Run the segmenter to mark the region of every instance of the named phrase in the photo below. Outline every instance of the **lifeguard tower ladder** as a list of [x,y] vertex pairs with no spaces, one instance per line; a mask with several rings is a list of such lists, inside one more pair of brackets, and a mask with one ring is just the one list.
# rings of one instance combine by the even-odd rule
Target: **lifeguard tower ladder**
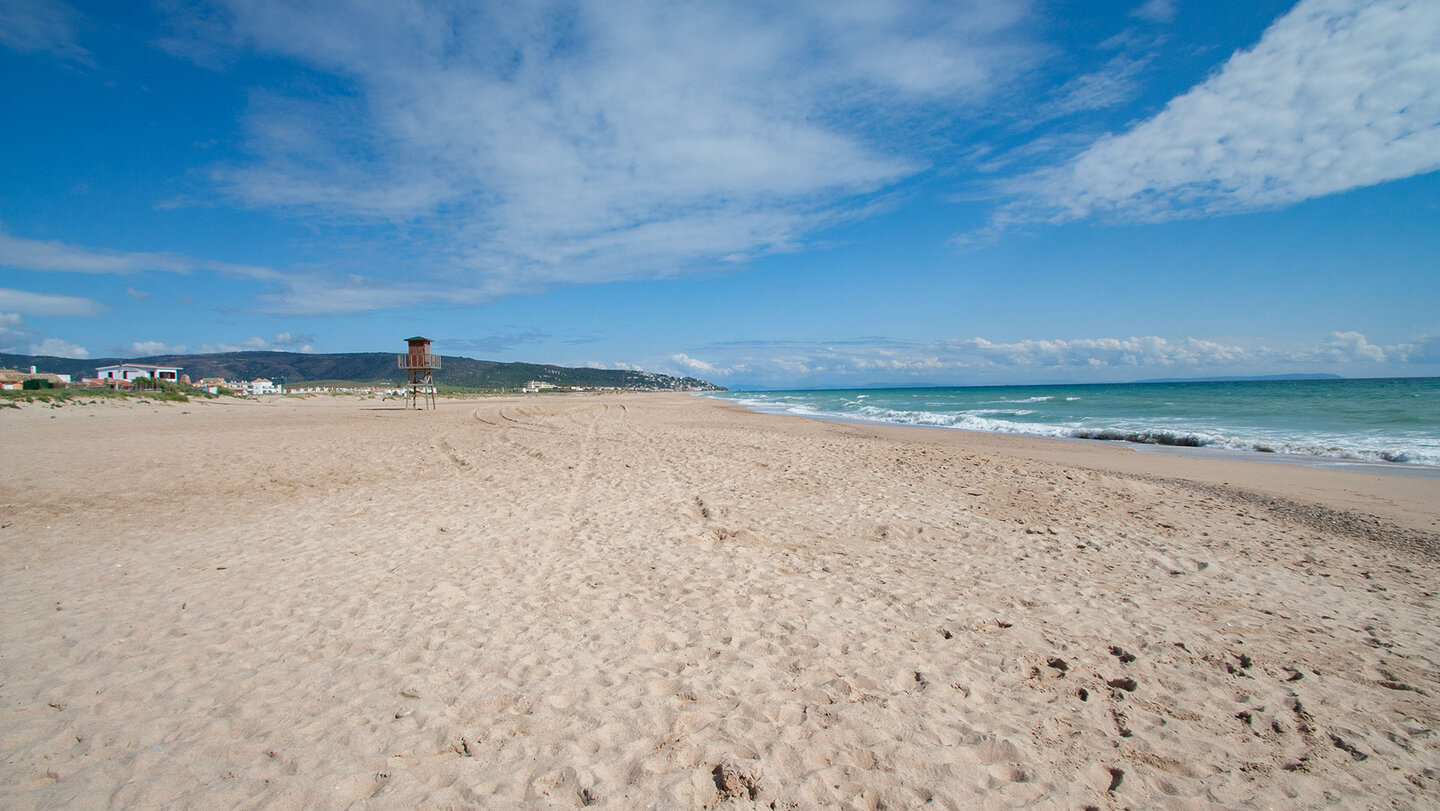
[[430,353],[430,339],[418,337],[407,338],[408,352],[397,356],[398,367],[407,372],[407,392],[406,399],[410,408],[417,409],[423,408],[428,409],[435,408],[435,388],[433,380],[434,371],[441,368],[441,357]]

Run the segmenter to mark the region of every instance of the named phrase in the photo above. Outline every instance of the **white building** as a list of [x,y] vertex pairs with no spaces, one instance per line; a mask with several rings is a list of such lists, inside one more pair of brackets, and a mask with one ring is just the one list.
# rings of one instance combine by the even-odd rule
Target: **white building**
[[178,381],[180,373],[182,367],[166,366],[132,363],[124,363],[116,365],[106,366],[97,368],[97,378],[103,381],[132,381],[142,378],[148,378],[161,380]]
[[251,381],[245,384],[245,393],[252,395],[277,394],[283,393],[282,388],[278,386],[268,379],[260,378]]

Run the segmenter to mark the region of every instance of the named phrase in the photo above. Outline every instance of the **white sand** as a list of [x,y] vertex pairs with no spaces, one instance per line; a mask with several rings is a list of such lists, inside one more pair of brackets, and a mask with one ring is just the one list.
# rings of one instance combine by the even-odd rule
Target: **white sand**
[[679,394],[444,401],[436,412],[408,412],[357,399],[0,409],[0,806],[11,808],[132,806],[401,807],[937,807],[1433,807],[1440,796],[1440,658],[1435,547],[1412,539],[1440,531],[1440,481],[1136,454],[1122,448],[933,431],[886,430],[749,414],[729,405]]

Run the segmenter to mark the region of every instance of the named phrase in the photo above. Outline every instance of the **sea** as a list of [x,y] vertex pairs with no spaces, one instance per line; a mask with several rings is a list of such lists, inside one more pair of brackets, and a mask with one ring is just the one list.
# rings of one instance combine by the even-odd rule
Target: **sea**
[[711,395],[745,405],[756,411],[899,426],[915,426],[1070,439],[1104,440],[1131,443],[1137,448],[1188,450],[1248,458],[1299,461],[1336,466],[1359,464],[1409,470],[1419,475],[1440,475],[1440,378],[1398,378],[1390,379],[1282,380],[1226,382],[1182,382],[1029,386],[727,392]]

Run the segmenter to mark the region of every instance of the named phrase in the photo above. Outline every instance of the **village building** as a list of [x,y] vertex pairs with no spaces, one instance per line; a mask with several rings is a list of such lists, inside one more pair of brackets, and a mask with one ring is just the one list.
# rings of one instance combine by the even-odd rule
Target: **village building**
[[25,372],[12,369],[0,369],[0,390],[21,390],[24,386],[24,381],[35,379],[47,381],[51,387],[62,388],[71,382],[70,374],[64,375],[38,372],[36,366],[31,366],[29,372]]
[[143,378],[158,380],[179,381],[181,367],[144,364],[126,362],[114,365],[98,367],[96,377],[103,383],[107,385],[113,385],[117,382],[131,382]]

